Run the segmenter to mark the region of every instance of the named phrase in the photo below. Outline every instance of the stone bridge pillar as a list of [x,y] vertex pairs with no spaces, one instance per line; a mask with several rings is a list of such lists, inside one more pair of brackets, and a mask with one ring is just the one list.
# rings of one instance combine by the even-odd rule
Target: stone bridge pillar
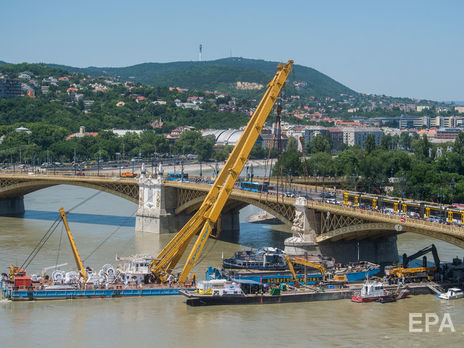
[[316,238],[315,224],[310,215],[310,211],[307,207],[307,200],[302,197],[297,197],[295,205],[295,216],[291,230],[295,235],[286,239],[284,243],[285,247],[285,252],[291,255],[303,255],[306,253],[309,255],[319,255],[320,251],[317,242],[315,242]]
[[17,197],[16,197],[0,199],[0,216],[17,215],[23,215],[25,211],[24,206],[24,196],[19,196]]
[[148,177],[141,174],[139,181],[139,207],[136,214],[136,232],[167,233],[177,232],[178,228],[182,227],[183,223],[186,221],[185,218],[180,221],[181,217],[176,218],[174,214],[176,201],[175,192],[169,191],[162,184],[162,174],[155,177]]

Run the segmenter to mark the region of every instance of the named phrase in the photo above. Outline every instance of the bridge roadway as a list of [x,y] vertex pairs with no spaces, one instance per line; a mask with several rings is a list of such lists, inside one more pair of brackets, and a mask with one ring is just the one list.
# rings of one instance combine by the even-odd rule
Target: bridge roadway
[[[308,218],[313,229],[318,243],[382,238],[406,232],[412,232],[439,239],[464,248],[464,228],[460,226],[441,224],[420,219],[385,214],[379,211],[374,211],[340,205],[325,203],[313,200],[303,200],[306,206]],[[44,188],[62,184],[86,187],[107,192],[140,204],[142,199],[139,194],[139,180],[130,178],[77,176],[67,175],[23,175],[0,174],[0,214],[21,213],[21,207],[8,202],[20,199],[27,194]],[[234,189],[224,211],[238,210],[249,204],[254,205],[268,212],[290,227],[295,225],[295,216],[297,199],[289,197],[280,197],[272,194],[256,193]],[[174,195],[175,208],[172,213],[176,215],[185,214],[189,215],[198,208],[209,189],[210,185],[187,182],[172,182],[164,181],[163,186],[170,191],[169,195]]]

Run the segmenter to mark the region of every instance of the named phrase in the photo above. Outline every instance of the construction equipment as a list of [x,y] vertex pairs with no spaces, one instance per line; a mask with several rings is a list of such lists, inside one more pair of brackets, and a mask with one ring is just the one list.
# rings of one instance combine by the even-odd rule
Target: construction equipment
[[[403,254],[403,268],[407,268],[410,261],[426,254],[431,251],[434,259],[435,266],[438,267],[440,264],[440,260],[438,255],[437,250],[434,244],[433,244],[420,250],[414,254],[409,256],[406,255],[408,254]],[[426,260],[427,260],[425,256],[424,255],[423,263],[423,267],[427,266]]]
[[268,85],[265,93],[238,142],[215,181],[202,204],[194,215],[174,237],[158,255],[151,265],[152,272],[158,279],[165,281],[168,274],[170,274],[186,250],[194,235],[199,231],[199,235],[178,278],[178,283],[185,283],[190,272],[197,261],[225,204],[231,193],[237,179],[247,161],[249,154],[257,139],[263,127],[266,120],[279,96],[281,90],[284,86],[286,80],[290,73],[293,63],[290,59],[287,64],[278,65],[278,70],[272,81]]
[[308,261],[308,260],[300,258],[291,258],[287,255],[284,255],[288,265],[289,269],[292,274],[295,283],[297,283],[298,282],[296,274],[294,269],[293,264],[299,264],[318,269],[321,273],[324,281],[327,274],[327,271],[325,267],[321,264],[316,263]]
[[[422,249],[412,255],[408,256],[405,254],[403,254],[403,262],[402,266],[395,268],[389,270],[389,275],[399,278],[404,279],[405,282],[416,282],[424,280],[433,280],[434,278],[433,273],[439,268],[440,264],[440,260],[438,256],[437,250],[434,244]],[[434,260],[434,266],[430,267],[427,266],[427,258],[424,256],[423,259],[423,263],[422,267],[418,267],[408,268],[409,262],[412,260],[424,255],[428,252],[432,252]]]
[[80,277],[81,277],[86,281],[88,280],[88,276],[84,267],[73,238],[67,221],[66,216],[69,212],[65,212],[62,206],[59,210],[61,218],[65,227],[70,244],[76,264]]

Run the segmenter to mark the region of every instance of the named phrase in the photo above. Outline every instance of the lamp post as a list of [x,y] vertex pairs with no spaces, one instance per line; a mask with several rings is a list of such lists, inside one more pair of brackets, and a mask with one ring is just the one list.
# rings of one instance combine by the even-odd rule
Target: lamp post
[[97,176],[100,176],[100,164],[101,152],[101,148],[98,153],[98,157],[97,170]]
[[74,158],[73,160],[74,172],[75,177],[77,173],[76,172],[77,168],[76,157],[76,148],[74,148]]
[[184,168],[183,159],[181,159],[181,182],[185,181],[184,180]]

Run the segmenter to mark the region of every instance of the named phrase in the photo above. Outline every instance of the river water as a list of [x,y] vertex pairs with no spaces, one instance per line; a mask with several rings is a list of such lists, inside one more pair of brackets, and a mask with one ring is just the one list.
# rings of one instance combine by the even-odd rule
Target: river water
[[[461,347],[464,336],[464,299],[446,302],[438,300],[431,295],[420,295],[390,304],[358,304],[345,300],[289,304],[198,307],[187,307],[182,296],[30,302],[18,303],[0,299],[0,347],[32,346],[45,347],[94,347],[154,347],[256,347],[263,346],[316,347],[337,346],[427,347],[432,346]],[[136,205],[125,200],[105,193],[100,193],[85,204],[78,207],[69,214],[70,226],[81,256],[86,264],[98,269],[105,263],[115,263],[114,255],[127,256],[135,253],[156,254],[169,240],[171,235],[134,234]],[[53,222],[61,205],[68,210],[94,194],[93,190],[69,186],[57,186],[30,194],[25,197],[26,214],[24,218],[0,217],[0,270],[5,273],[10,263],[21,264]],[[283,247],[283,242],[290,234],[267,226],[246,223],[248,216],[256,212],[256,208],[248,207],[241,211],[241,231],[239,236],[223,236],[218,240],[209,240],[195,270],[199,279],[203,278],[207,265],[220,266],[222,253],[227,257],[240,248],[267,246]],[[74,265],[67,240],[60,226],[28,268],[29,273],[39,273],[42,267],[68,262],[70,270]],[[399,253],[412,253],[432,243],[436,243],[441,260],[450,260],[457,255],[464,256],[462,250],[446,243],[411,234],[405,234],[398,237]],[[439,325],[430,326],[429,332],[409,333],[409,313],[422,313],[422,324],[416,324],[413,328],[425,330],[425,313],[436,313],[440,322],[446,314],[454,326],[455,332],[446,327],[439,333]],[[106,237],[108,240],[95,250]]]

